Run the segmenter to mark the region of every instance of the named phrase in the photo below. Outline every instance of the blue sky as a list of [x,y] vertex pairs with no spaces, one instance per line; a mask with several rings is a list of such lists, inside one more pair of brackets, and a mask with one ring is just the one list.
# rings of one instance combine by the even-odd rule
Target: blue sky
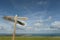
[[25,20],[26,26],[22,26],[18,24],[17,25],[16,33],[18,34],[23,33],[36,33],[43,34],[41,33],[45,34],[46,32],[46,34],[53,33],[60,33],[60,10],[59,12],[60,8],[60,0],[0,0],[0,34],[3,33],[8,33],[8,34],[13,32],[13,24],[15,23],[7,21],[2,18],[4,16],[15,16],[16,14],[20,17],[28,17],[29,18],[26,22]]

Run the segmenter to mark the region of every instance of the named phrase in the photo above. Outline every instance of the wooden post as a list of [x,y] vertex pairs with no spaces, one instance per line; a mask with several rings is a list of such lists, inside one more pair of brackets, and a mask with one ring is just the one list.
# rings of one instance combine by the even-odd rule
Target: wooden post
[[12,40],[15,40],[16,29],[17,19],[17,14],[14,18],[15,23],[14,24],[14,28],[13,33]]

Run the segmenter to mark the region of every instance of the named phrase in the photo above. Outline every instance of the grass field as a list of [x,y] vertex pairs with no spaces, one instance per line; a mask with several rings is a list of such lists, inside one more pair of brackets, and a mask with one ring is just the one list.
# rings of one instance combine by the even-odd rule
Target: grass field
[[[60,40],[60,37],[19,37],[19,36],[14,39],[16,40]],[[0,40],[12,40],[12,37],[10,36],[0,36]]]

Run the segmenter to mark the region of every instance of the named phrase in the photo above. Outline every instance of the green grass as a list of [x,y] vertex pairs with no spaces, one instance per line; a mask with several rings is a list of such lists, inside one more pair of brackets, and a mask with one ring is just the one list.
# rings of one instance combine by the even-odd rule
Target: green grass
[[[60,40],[60,37],[40,37],[42,36],[38,37],[19,37],[19,36],[14,39],[16,40]],[[0,36],[0,40],[12,40],[12,37],[10,36]]]

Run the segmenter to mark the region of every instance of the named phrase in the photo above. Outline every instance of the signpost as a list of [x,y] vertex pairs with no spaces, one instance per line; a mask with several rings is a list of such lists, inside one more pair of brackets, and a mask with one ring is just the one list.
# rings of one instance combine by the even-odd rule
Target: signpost
[[16,30],[17,18],[17,14],[14,18],[15,21],[14,26],[13,35],[12,40],[15,40],[15,36]]
[[[12,40],[15,40],[16,29],[16,25],[17,23],[24,26],[25,24],[20,21],[17,20],[19,19],[20,20],[24,20],[22,21],[29,19],[26,17],[19,17],[16,15],[15,17],[11,16],[5,16],[3,17],[4,19],[9,21],[14,22],[14,27]],[[12,19],[13,18],[15,19]]]
[[[20,17],[20,18],[16,15],[14,18],[14,23],[15,21],[14,26],[13,34],[12,39],[13,40],[15,40],[16,35],[15,37],[16,31],[16,29],[17,19],[23,20],[27,20],[27,18],[25,17]],[[23,26],[24,26],[24,25],[23,24]]]

